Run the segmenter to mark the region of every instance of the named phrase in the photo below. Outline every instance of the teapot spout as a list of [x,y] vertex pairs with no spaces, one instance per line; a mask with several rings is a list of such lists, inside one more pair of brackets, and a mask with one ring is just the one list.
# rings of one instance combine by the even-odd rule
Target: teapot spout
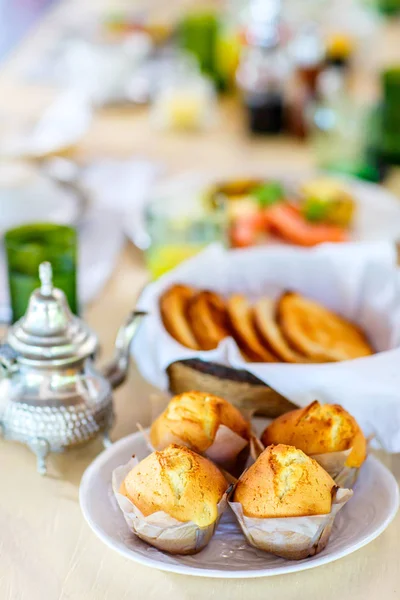
[[130,347],[132,340],[142,319],[147,313],[143,311],[133,311],[128,318],[124,325],[122,325],[118,331],[115,343],[115,352],[113,360],[103,368],[103,374],[109,381],[112,387],[115,388],[122,384],[125,380],[129,369]]

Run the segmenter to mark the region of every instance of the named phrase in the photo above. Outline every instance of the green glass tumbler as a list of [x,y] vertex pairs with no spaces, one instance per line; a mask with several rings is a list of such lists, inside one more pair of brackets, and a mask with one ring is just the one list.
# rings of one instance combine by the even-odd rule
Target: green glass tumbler
[[41,223],[26,225],[9,230],[5,235],[5,245],[8,267],[9,288],[13,322],[21,318],[26,312],[30,296],[35,289],[40,287],[39,274],[39,265],[44,261],[48,261],[52,264],[54,286],[61,289],[66,295],[70,307],[73,313],[78,314],[77,287],[77,237],[76,232],[73,228],[62,225]]

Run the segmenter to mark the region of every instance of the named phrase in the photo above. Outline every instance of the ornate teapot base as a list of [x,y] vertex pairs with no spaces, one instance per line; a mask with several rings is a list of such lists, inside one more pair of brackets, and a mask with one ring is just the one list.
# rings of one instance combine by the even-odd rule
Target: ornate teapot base
[[37,430],[35,434],[29,433],[29,428],[23,430],[9,429],[5,421],[0,421],[0,434],[6,440],[17,441],[26,445],[35,454],[37,461],[37,472],[42,475],[47,475],[47,460],[50,453],[61,453],[66,451],[71,448],[86,444],[101,434],[103,445],[106,448],[112,444],[109,434],[114,422],[114,416],[112,402],[110,402],[96,415],[96,419],[86,417],[79,422],[76,415],[69,413],[71,420],[66,419],[66,424],[73,423],[73,428],[69,427],[61,433],[58,427],[53,432],[48,426],[41,436]]

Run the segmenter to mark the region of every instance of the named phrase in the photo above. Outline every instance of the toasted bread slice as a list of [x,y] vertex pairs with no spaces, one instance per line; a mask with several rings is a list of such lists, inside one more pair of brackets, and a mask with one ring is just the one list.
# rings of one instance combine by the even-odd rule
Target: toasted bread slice
[[210,291],[201,291],[190,299],[187,312],[189,321],[199,346],[201,350],[210,350],[216,348],[221,340],[228,336],[229,332],[227,324],[227,315],[225,303],[222,297],[215,293]]
[[266,348],[263,345],[258,337],[254,324],[252,309],[247,299],[241,295],[237,294],[230,297],[227,303],[227,309],[231,332],[239,347],[243,352],[246,357],[253,361],[260,362],[276,362],[277,358]]
[[364,334],[353,324],[323,307],[318,303],[295,293],[289,292],[282,295],[277,306],[278,321],[283,332],[291,344],[298,351],[314,359],[322,361],[337,361],[353,359],[373,354],[373,350],[369,344]]
[[288,343],[286,339],[283,335],[275,319],[276,304],[272,299],[264,297],[257,301],[253,307],[254,321],[257,331],[262,341],[283,361],[291,363],[302,363],[311,362],[309,358],[293,349]]
[[181,344],[191,349],[198,350],[199,346],[196,339],[187,317],[187,310],[189,302],[196,293],[192,288],[184,285],[174,285],[165,292],[160,298],[159,304],[162,319],[165,327],[169,334],[177,340]]

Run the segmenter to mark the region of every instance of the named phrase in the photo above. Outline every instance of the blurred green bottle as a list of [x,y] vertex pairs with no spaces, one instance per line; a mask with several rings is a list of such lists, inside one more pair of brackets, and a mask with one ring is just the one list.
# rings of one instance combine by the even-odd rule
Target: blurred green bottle
[[391,17],[400,14],[400,0],[377,0],[377,7],[380,12],[385,15]]
[[181,47],[195,56],[202,72],[215,80],[216,76],[215,63],[215,50],[218,27],[218,21],[217,14],[209,10],[203,10],[192,10],[187,13],[182,20],[179,27],[179,38]]
[[382,102],[378,109],[378,114],[381,132],[380,147],[380,152],[384,161],[389,164],[400,165],[400,65],[385,70],[382,74],[381,78],[383,97]]
[[203,9],[193,10],[187,13],[180,24],[179,31],[180,44],[183,49],[195,56],[202,72],[211,78],[219,91],[226,91],[235,88],[235,75],[239,62],[242,46],[240,18],[240,12],[236,13],[232,8],[231,3],[227,3],[225,10],[218,13]]

